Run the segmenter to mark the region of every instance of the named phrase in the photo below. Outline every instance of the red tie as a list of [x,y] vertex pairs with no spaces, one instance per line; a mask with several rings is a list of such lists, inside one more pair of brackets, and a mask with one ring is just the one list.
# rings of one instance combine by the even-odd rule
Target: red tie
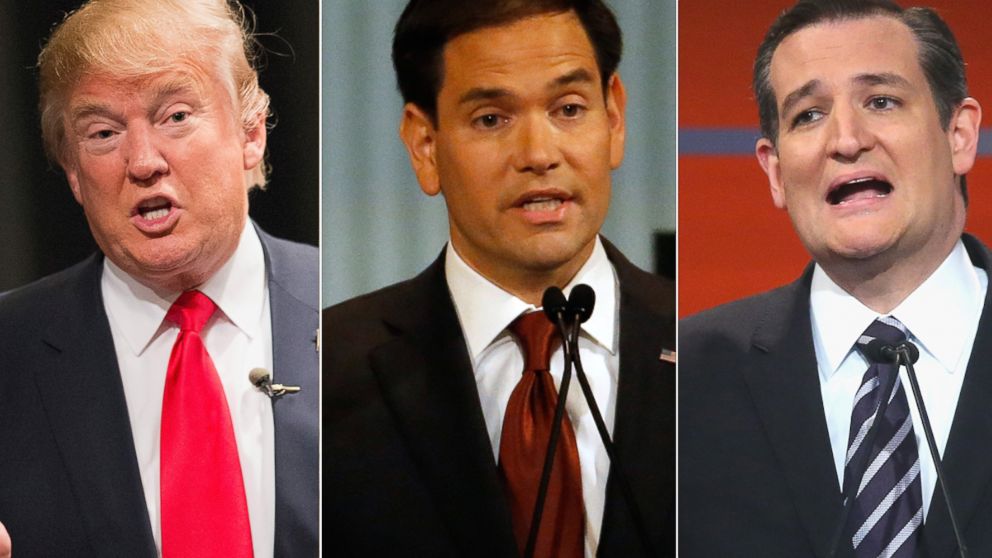
[[199,291],[187,291],[180,296],[168,311],[166,319],[179,325],[180,330],[169,360],[163,400],[161,435],[161,502],[162,558],[196,557],[201,558],[249,558],[253,556],[252,540],[241,468],[231,418],[222,384],[199,333],[216,309],[216,304]]
[[[508,329],[520,340],[524,353],[525,369],[508,402],[501,433],[499,466],[510,507],[517,542],[522,554],[526,544],[553,421],[557,395],[549,367],[551,353],[558,340],[555,327],[541,311],[520,316]],[[580,468],[576,440],[567,413],[564,417],[535,548],[534,557],[582,558],[584,551],[584,514]]]

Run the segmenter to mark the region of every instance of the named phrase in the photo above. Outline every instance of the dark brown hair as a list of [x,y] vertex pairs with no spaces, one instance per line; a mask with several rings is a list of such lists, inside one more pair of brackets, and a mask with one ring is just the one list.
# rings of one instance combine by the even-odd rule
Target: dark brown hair
[[778,132],[778,114],[776,97],[770,83],[770,67],[774,51],[786,37],[803,29],[824,22],[859,19],[874,16],[892,17],[906,25],[912,32],[918,46],[918,60],[929,85],[943,127],[947,127],[953,112],[967,95],[964,61],[954,36],[946,24],[933,9],[915,8],[904,9],[889,0],[802,0],[782,13],[772,25],[761,44],[754,64],[753,87],[759,109],[759,116],[762,136],[775,143]]
[[395,28],[392,56],[399,89],[405,101],[415,104],[427,113],[436,124],[437,98],[444,74],[443,51],[446,44],[455,37],[483,28],[504,25],[538,14],[574,12],[579,19],[594,49],[604,89],[619,64],[622,51],[621,31],[612,11],[600,0],[410,0]]

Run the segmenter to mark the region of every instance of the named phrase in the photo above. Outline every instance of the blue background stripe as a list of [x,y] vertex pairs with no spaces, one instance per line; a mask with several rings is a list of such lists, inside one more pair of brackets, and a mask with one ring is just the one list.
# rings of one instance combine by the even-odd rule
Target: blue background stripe
[[[733,155],[753,156],[755,140],[760,136],[759,128],[680,128],[678,138],[679,143],[678,148],[680,156]],[[978,154],[984,157],[992,156],[992,128],[982,128],[979,139]]]

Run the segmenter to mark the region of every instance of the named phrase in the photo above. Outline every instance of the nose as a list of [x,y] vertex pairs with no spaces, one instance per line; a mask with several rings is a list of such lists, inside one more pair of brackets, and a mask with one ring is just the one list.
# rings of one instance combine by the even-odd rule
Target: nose
[[517,128],[517,136],[515,144],[516,154],[516,167],[519,172],[530,172],[535,174],[542,175],[558,167],[560,163],[560,153],[557,146],[557,134],[552,124],[544,114],[535,114],[522,119]]
[[852,107],[841,104],[836,106],[833,112],[831,131],[832,135],[831,156],[836,159],[843,161],[850,161],[857,160],[861,153],[874,147],[876,138],[866,119],[867,115],[863,114],[857,107]]
[[125,140],[125,162],[128,176],[131,181],[141,185],[149,185],[158,176],[167,172],[168,165],[157,144],[157,139],[154,131],[150,125],[136,124],[128,127]]

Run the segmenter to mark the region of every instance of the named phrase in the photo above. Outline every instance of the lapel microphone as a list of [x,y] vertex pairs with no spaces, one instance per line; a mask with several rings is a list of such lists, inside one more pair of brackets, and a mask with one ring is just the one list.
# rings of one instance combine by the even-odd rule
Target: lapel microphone
[[255,387],[264,393],[271,399],[275,400],[285,395],[291,395],[301,391],[301,387],[297,386],[291,386],[280,384],[273,384],[271,381],[271,375],[269,371],[263,368],[258,367],[251,370],[249,374],[249,380]]
[[[923,428],[929,451],[937,477],[937,486],[942,492],[961,558],[968,558],[968,551],[958,523],[943,471],[941,460],[913,365],[920,357],[918,346],[908,340],[894,344],[890,344],[881,339],[876,338],[865,345],[863,350],[865,355],[871,362],[890,363],[906,367],[907,375]],[[839,544],[855,494],[845,494],[845,503],[840,525],[836,533],[830,556],[836,556]],[[893,375],[892,382],[887,383],[885,393],[890,394],[883,399],[876,413],[879,417],[883,416],[893,389],[896,375]],[[873,447],[880,420],[873,424],[870,432],[866,438],[871,441]],[[851,483],[852,487],[860,485],[866,463],[861,463],[857,481]]]

